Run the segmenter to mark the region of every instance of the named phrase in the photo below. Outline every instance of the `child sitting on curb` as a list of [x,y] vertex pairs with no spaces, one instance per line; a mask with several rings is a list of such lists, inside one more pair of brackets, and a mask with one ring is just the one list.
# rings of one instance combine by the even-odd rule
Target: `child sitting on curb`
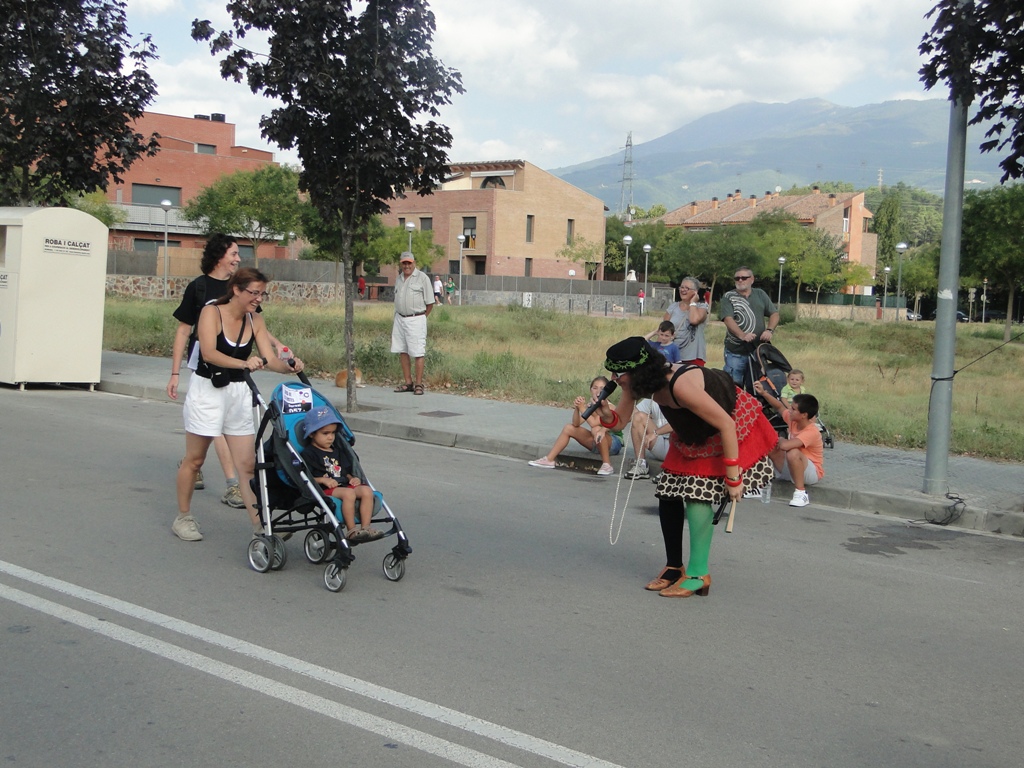
[[758,380],[753,386],[756,393],[764,398],[783,418],[789,428],[789,437],[781,440],[770,456],[775,468],[775,476],[794,483],[795,491],[789,505],[795,507],[803,507],[810,504],[806,486],[815,484],[824,477],[823,464],[823,441],[815,421],[818,411],[818,400],[811,394],[796,394],[788,406],[765,390],[762,383]]
[[581,417],[589,404],[597,400],[609,380],[603,376],[597,376],[590,384],[591,400],[587,401],[583,396],[575,398],[571,421],[562,430],[553,447],[545,457],[529,462],[530,466],[548,469],[556,466],[556,458],[568,445],[570,441],[574,439],[590,451],[601,455],[602,465],[596,474],[603,476],[611,475],[614,471],[609,458],[621,452],[623,444],[621,430],[611,431],[602,424],[615,424],[613,407],[606,398],[585,422]]

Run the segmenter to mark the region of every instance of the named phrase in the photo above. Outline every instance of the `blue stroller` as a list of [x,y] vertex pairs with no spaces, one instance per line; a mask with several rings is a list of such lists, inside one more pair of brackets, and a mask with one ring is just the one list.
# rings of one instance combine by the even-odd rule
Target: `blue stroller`
[[412,550],[399,522],[381,494],[366,477],[353,448],[355,437],[336,408],[311,386],[304,374],[298,373],[300,381],[285,382],[275,388],[269,404],[264,401],[251,377],[245,377],[252,391],[254,412],[259,425],[256,435],[256,470],[252,483],[264,531],[249,543],[248,557],[251,567],[260,573],[283,568],[287,560],[287,552],[282,534],[305,533],[303,547],[307,560],[314,564],[326,563],[322,580],[329,591],[338,592],[345,587],[349,565],[356,559],[353,550],[358,543],[346,540],[341,513],[341,501],[330,496],[317,484],[300,455],[306,444],[302,426],[305,415],[311,408],[328,407],[340,422],[334,445],[347,454],[353,464],[353,474],[373,490],[374,508],[368,511],[357,506],[357,516],[370,515],[371,522],[386,525],[382,541],[395,536],[395,544],[383,559],[383,573],[389,581],[399,581],[405,575],[405,561]]

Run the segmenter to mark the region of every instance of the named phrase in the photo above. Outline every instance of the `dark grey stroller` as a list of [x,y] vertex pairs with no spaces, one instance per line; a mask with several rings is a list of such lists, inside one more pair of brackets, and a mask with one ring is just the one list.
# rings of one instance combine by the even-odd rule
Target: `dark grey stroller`
[[[781,392],[787,381],[787,376],[793,368],[783,354],[772,343],[761,343],[749,356],[748,373],[744,388],[756,397],[762,404],[762,409],[766,417],[780,435],[786,434],[787,427],[780,414],[753,390],[753,382],[760,381],[763,387],[777,398],[781,399]],[[819,414],[816,421],[821,434],[824,447],[834,449],[834,438]]]

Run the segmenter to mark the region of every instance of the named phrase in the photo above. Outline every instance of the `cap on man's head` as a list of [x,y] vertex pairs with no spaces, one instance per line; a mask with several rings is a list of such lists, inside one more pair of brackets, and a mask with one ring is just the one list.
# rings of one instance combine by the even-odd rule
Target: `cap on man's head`
[[323,406],[312,409],[308,412],[304,418],[303,423],[303,435],[307,438],[315,432],[322,428],[331,424],[342,424],[341,419],[329,408]]
[[407,251],[402,253],[400,258],[400,262],[410,262],[415,263],[415,258],[412,252]]

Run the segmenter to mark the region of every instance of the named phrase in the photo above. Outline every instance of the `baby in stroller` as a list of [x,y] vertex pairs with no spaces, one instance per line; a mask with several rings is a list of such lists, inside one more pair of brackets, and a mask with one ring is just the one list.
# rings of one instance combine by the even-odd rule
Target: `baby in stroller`
[[372,510],[374,503],[373,489],[361,482],[360,476],[353,474],[354,466],[347,452],[342,451],[335,441],[341,421],[329,407],[319,407],[308,411],[303,422],[303,430],[308,443],[300,455],[310,470],[313,479],[328,495],[341,500],[341,512],[346,528],[346,538],[353,542],[373,541],[382,538],[384,534],[370,526],[370,514],[362,513],[358,529],[355,520],[357,500],[362,510]]

